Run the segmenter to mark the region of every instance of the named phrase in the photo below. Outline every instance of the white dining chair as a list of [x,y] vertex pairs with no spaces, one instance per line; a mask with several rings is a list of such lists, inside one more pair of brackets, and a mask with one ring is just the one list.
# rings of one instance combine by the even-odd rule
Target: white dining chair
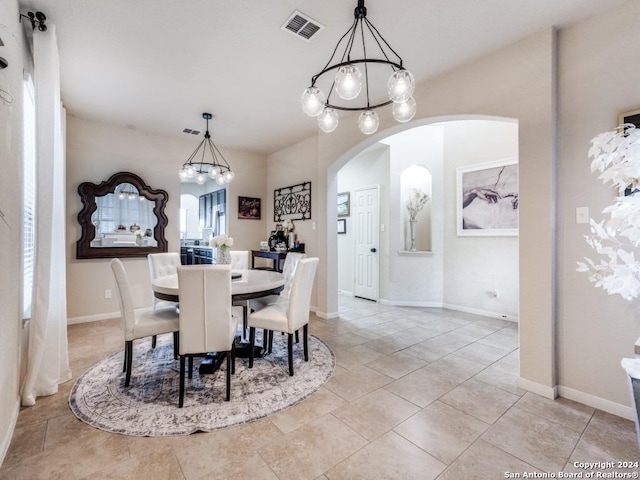
[[289,298],[293,277],[299,260],[306,258],[306,253],[289,252],[285,259],[283,269],[283,274],[285,281],[283,289],[279,295],[272,295],[251,300],[249,305],[252,310],[258,310],[272,303],[277,302],[284,298],[285,299]]
[[[167,252],[163,253],[149,254],[147,257],[151,282],[160,277],[177,274],[177,267],[181,265],[180,253],[174,252]],[[175,306],[177,305],[173,302],[166,302],[155,297],[152,291],[153,304],[155,308],[169,306],[166,304],[171,304]]]
[[250,255],[249,257],[250,252],[248,251],[230,250],[231,258],[231,265],[233,270],[244,270],[249,269],[249,261]]
[[253,349],[255,341],[255,328],[263,328],[271,336],[273,331],[288,333],[288,353],[289,375],[293,376],[294,372],[293,359],[293,336],[296,331],[303,327],[303,338],[304,360],[308,362],[308,332],[309,314],[311,294],[319,259],[315,257],[299,260],[292,280],[290,293],[288,298],[284,298],[250,314],[248,322],[250,334],[249,342],[250,346],[249,368],[253,368]]
[[185,384],[185,360],[189,357],[189,378],[192,379],[193,358],[204,356],[209,352],[225,353],[227,362],[226,369],[226,400],[230,401],[231,376],[235,368],[235,348],[234,344],[238,321],[232,314],[231,265],[194,265],[178,267],[178,280],[180,304],[180,341],[179,345],[180,367],[179,407],[183,407]]
[[130,290],[126,271],[120,259],[114,258],[109,262],[114,275],[116,286],[116,290],[123,322],[125,342],[124,360],[125,386],[129,386],[131,377],[133,352],[133,341],[141,338],[173,332],[174,336],[174,352],[178,349],[179,339],[178,333],[179,329],[179,316],[176,308],[171,306],[156,309],[152,307],[140,308],[134,308],[133,300]]

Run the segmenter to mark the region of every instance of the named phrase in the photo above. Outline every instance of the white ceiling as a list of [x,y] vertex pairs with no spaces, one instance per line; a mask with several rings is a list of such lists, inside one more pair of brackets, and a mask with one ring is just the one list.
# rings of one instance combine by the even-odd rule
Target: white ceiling
[[[299,101],[302,90],[310,84],[310,78],[325,65],[338,40],[352,23],[355,0],[56,0],[28,0],[21,3],[21,12],[42,10],[57,28],[61,67],[62,99],[70,115],[162,135],[189,138],[182,128],[204,129],[203,111],[212,112],[215,116],[210,125],[213,140],[218,146],[268,154],[315,134],[317,122],[300,111]],[[367,0],[368,18],[402,57],[405,65],[420,82],[551,26],[561,27],[631,0]],[[309,44],[279,29],[295,9],[326,26]]]

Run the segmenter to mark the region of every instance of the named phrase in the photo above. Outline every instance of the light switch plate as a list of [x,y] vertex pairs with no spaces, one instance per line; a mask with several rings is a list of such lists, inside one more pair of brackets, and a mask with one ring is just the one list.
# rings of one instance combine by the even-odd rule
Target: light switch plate
[[579,224],[588,224],[589,222],[589,208],[587,207],[577,207],[576,210],[576,223]]

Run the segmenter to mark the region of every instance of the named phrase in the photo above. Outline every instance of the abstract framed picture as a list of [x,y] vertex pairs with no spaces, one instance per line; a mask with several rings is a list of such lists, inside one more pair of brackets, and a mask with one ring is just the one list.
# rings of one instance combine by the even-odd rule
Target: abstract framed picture
[[350,216],[350,192],[344,192],[342,193],[338,193],[337,198],[337,217],[346,217]]
[[238,219],[250,219],[261,220],[261,198],[244,197],[240,196],[238,198]]
[[346,219],[338,219],[337,222],[337,233],[340,234],[346,234]]
[[518,236],[518,159],[514,157],[501,160],[457,168],[457,236]]

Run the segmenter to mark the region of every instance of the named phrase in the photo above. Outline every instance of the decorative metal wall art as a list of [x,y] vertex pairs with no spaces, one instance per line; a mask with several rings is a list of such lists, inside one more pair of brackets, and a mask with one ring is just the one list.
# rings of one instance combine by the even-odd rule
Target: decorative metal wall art
[[281,222],[288,219],[295,220],[304,220],[311,219],[311,182],[304,182],[304,183],[274,190],[274,222]]

